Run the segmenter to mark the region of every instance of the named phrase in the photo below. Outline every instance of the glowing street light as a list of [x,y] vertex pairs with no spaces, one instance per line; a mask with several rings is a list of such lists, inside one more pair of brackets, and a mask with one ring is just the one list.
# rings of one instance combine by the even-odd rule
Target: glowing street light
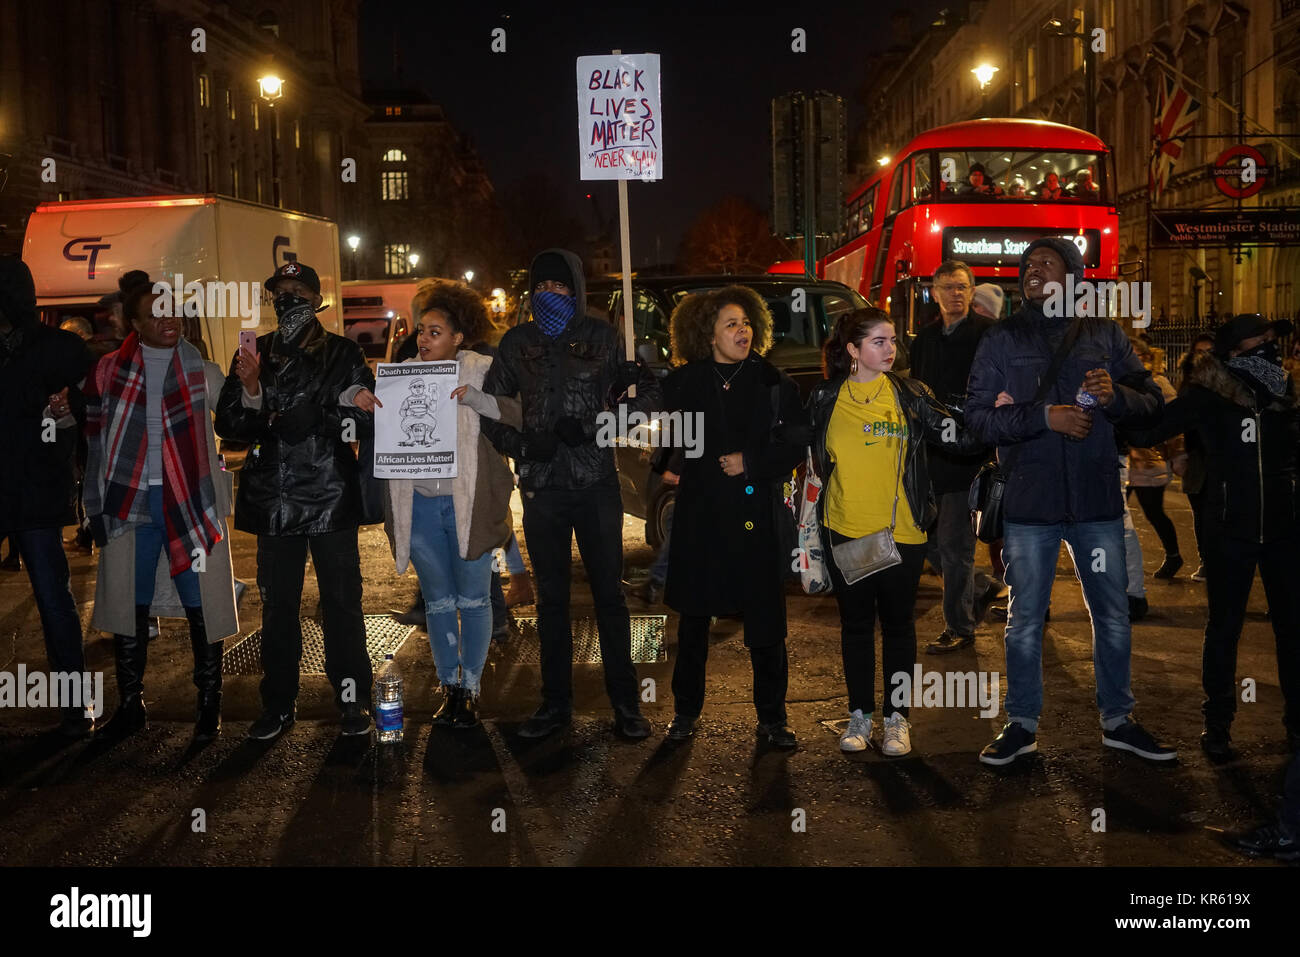
[[358,249],[362,238],[356,234],[352,234],[347,237],[347,243],[350,249],[354,252]]
[[411,252],[413,253],[408,254],[408,262],[413,270],[418,264],[420,257],[418,253]]
[[267,74],[258,78],[259,94],[271,110],[270,136],[271,141],[272,183],[273,204],[277,207],[281,205],[279,172],[278,167],[278,134],[279,130],[278,117],[274,110],[277,101],[284,95],[284,80],[275,74]]
[[970,70],[975,76],[979,83],[982,91],[987,87],[999,69],[987,63],[982,63]]
[[463,275],[463,277],[466,283],[472,283],[474,275],[474,270],[466,270]]
[[269,74],[258,78],[259,92],[260,96],[270,104],[282,97],[284,82],[280,77],[273,74]]

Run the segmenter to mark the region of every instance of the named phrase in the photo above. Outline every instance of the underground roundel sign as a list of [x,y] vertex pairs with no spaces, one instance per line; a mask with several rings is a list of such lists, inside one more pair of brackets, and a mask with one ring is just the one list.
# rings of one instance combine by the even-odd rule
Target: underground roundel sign
[[1265,158],[1259,150],[1246,144],[1237,144],[1223,151],[1214,162],[1213,173],[1217,187],[1225,195],[1234,199],[1246,198],[1253,195],[1263,188],[1270,170],[1265,164]]

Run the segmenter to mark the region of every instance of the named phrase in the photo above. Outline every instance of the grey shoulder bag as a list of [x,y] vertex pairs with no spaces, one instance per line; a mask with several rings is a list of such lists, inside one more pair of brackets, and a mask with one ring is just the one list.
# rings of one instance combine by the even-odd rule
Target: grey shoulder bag
[[[899,436],[898,467],[894,483],[895,495],[889,526],[877,532],[835,545],[831,549],[834,562],[847,585],[852,585],[880,571],[901,563],[901,556],[894,538],[903,456],[906,437]],[[906,414],[901,397],[898,402],[900,418],[906,422]]]

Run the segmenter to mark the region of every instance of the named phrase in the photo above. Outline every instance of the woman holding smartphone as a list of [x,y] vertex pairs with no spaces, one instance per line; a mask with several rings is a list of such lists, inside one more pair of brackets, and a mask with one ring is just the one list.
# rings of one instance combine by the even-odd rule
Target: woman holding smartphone
[[463,347],[480,341],[489,321],[482,299],[464,283],[427,279],[419,284],[411,305],[419,355],[405,361],[457,361],[459,385],[449,394],[457,403],[457,476],[449,479],[388,480],[385,484],[385,524],[399,574],[414,564],[424,598],[429,640],[444,698],[433,722],[466,729],[478,725],[476,705],[493,629],[490,596],[493,552],[508,542],[512,532],[509,499],[514,487],[511,472],[480,429],[482,416],[522,428],[518,401],[482,393],[481,386],[493,359]]
[[[882,753],[895,758],[912,751],[907,702],[895,703],[893,677],[903,672],[910,680],[916,660],[916,638],[913,615],[917,587],[926,548],[926,531],[937,515],[928,475],[925,442],[935,442],[962,453],[978,450],[979,442],[961,433],[953,416],[922,382],[892,372],[898,342],[891,318],[881,310],[869,306],[841,315],[823,353],[825,380],[814,389],[807,403],[813,429],[812,462],[825,488],[817,503],[823,540],[840,615],[843,662],[849,694],[849,725],[839,741],[841,750],[852,753],[870,748],[875,711],[874,627],[878,616],[881,625],[885,696]],[[879,533],[890,528],[902,561],[852,582],[837,562],[835,548]]]

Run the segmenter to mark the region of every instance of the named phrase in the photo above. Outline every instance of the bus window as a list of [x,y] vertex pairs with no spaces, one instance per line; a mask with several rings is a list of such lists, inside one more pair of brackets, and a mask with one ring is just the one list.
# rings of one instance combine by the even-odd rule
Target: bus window
[[861,204],[859,226],[857,232],[853,235],[859,235],[872,229],[874,208],[879,183],[875,183],[870,189],[858,202]]
[[989,149],[969,150],[955,149],[938,152],[939,178],[944,182],[939,194],[944,199],[963,202],[982,197],[1028,201],[1069,201],[1112,205],[1110,185],[1103,154],[1060,151],[1016,151]]
[[912,182],[911,193],[912,201],[927,201],[932,198],[932,154],[922,153],[915,156],[908,162],[912,169]]
[[891,189],[891,196],[887,214],[892,217],[909,202],[908,182],[909,180],[910,162],[901,162],[894,171],[893,183]]

